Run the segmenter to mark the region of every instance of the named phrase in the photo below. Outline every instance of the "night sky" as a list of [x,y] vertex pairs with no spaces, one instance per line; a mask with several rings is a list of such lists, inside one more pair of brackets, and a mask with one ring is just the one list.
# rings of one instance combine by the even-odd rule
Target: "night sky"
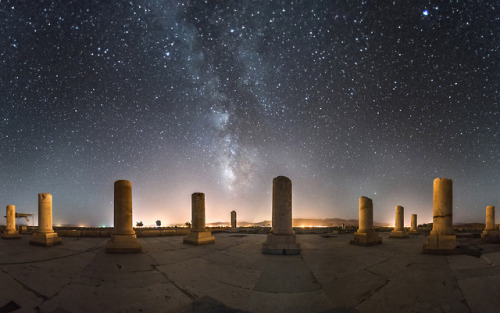
[[48,192],[53,195],[54,224],[113,225],[113,181],[120,179],[132,180],[134,220],[149,225],[160,219],[164,225],[191,221],[191,192],[205,192],[207,222],[230,221],[230,210],[236,210],[240,221],[258,222],[271,219],[272,178],[283,174],[293,182],[293,216],[308,218],[358,218],[358,198],[363,195],[374,199],[374,221],[394,224],[394,205],[405,206],[405,224],[409,226],[411,213],[418,213],[418,223],[432,222],[432,182],[435,177],[451,177],[454,185],[454,222],[484,222],[486,205],[497,205],[497,223],[500,219],[500,128],[499,75],[500,14],[497,1],[112,1],[0,1],[0,208],[14,203],[17,212],[37,213],[37,193]]

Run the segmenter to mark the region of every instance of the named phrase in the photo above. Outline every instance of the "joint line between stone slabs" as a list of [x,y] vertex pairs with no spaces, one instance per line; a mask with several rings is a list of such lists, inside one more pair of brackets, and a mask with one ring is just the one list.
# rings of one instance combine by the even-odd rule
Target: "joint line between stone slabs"
[[[164,273],[159,270],[158,269],[158,264],[151,264],[151,268],[152,267],[154,271],[156,271],[165,278],[168,282],[172,283],[175,287],[185,295],[192,300],[195,300],[199,298],[196,294],[192,293],[187,290],[182,288],[179,286]],[[153,261],[155,261],[155,259],[148,254],[147,254],[149,258]]]
[[60,259],[69,257],[89,252],[90,252],[97,249],[99,249],[99,244],[95,246],[83,251],[75,252],[75,253],[51,258],[38,260],[31,261],[17,262],[12,262],[0,263],[0,265],[13,265],[30,264],[32,263],[45,262]]
[[451,269],[448,258],[449,258],[449,256],[445,256],[445,259],[448,266],[452,274],[452,276],[456,285],[456,288],[459,290],[463,300],[463,302],[467,308],[470,313],[472,313],[473,312],[469,305],[468,304],[464,294],[458,282],[458,280],[455,275],[455,272]]
[[45,302],[49,298],[39,293],[33,289],[29,287],[17,279],[13,276],[7,271],[2,267],[0,265],[0,269],[8,276],[23,287],[25,289],[29,291],[34,294],[37,298],[41,299],[41,301],[37,306],[37,307],[41,304]]
[[387,262],[390,258],[386,258],[386,259],[382,261],[375,264],[373,264],[363,269],[364,270],[372,274],[376,275],[385,279],[385,283],[379,287],[369,290],[369,294],[365,297],[358,303],[353,307],[356,307],[360,305],[372,297],[387,285],[391,280],[389,279],[385,276],[381,274],[371,271],[370,268],[383,263]]

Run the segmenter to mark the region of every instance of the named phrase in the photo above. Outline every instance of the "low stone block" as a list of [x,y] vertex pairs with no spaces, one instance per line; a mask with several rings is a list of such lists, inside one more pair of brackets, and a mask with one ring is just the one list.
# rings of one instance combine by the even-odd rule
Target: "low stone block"
[[57,230],[56,233],[61,237],[80,237],[81,235],[81,231],[77,230]]
[[500,242],[500,231],[485,230],[481,235],[481,238],[483,242],[494,243]]
[[196,245],[200,245],[211,244],[215,242],[215,237],[211,236],[211,232],[207,231],[201,232],[195,232],[191,231],[193,232],[189,232],[183,240],[183,243],[188,244]]
[[37,233],[33,233],[32,237],[29,242],[29,244],[33,245],[46,246],[51,246],[58,245],[62,243],[62,241],[58,234],[54,232],[50,233],[41,233],[35,232]]
[[262,245],[262,254],[281,255],[295,255],[300,254],[301,249],[300,245],[296,241],[296,235],[285,235],[267,234],[267,240]]
[[112,235],[111,240],[106,243],[106,247],[105,249],[107,253],[115,253],[120,254],[133,253],[137,253],[142,251],[142,245],[137,239],[135,235]]
[[377,245],[382,243],[382,238],[378,236],[378,234],[373,230],[369,230],[371,231],[360,233],[358,232],[354,233],[354,237],[350,242],[350,244],[362,246],[372,246]]
[[5,239],[20,239],[21,237],[21,236],[17,230],[4,230],[2,234],[2,238]]
[[418,235],[418,231],[414,230],[409,230],[408,233],[408,235]]
[[423,254],[454,254],[457,247],[456,235],[429,235],[427,238],[427,242],[423,246]]
[[81,237],[100,237],[100,231],[98,230],[82,230],[81,233]]
[[160,230],[141,230],[143,231],[136,232],[138,238],[139,237],[153,237],[160,236]]
[[160,236],[174,236],[179,234],[175,231],[177,230],[160,230]]
[[100,233],[100,237],[111,237],[112,231],[113,230],[101,230]]
[[405,231],[397,231],[395,230],[390,233],[390,238],[394,238],[401,239],[407,238],[409,237],[407,232]]

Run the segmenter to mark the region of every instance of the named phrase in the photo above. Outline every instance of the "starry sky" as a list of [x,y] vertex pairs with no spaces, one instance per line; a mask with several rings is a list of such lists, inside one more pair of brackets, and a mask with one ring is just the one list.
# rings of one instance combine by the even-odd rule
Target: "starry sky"
[[409,225],[411,212],[418,214],[419,223],[432,222],[432,184],[434,177],[451,177],[454,185],[454,222],[484,222],[486,205],[500,206],[500,131],[499,74],[500,12],[496,1],[175,1],[0,1],[0,203],[16,205],[16,212],[37,213],[37,193],[48,192],[53,195],[54,224],[113,225],[113,182],[121,178],[133,181],[133,219],[149,226],[159,219],[166,225],[191,221],[191,192],[205,192],[207,222],[230,221],[230,210],[236,210],[240,221],[257,222],[271,219],[272,178],[283,174],[293,181],[293,217],[314,218],[358,218],[358,197],[367,196],[374,200],[374,221],[394,224],[394,205],[405,206],[405,225]]

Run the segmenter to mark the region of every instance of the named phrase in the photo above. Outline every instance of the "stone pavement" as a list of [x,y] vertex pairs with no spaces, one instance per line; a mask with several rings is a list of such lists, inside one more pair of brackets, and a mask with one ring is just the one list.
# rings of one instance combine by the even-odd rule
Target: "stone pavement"
[[83,313],[100,312],[304,312],[500,312],[500,244],[484,244],[478,239],[460,237],[459,242],[483,253],[481,257],[466,255],[440,256],[422,254],[422,244],[426,242],[424,234],[402,240],[389,238],[389,233],[382,233],[383,244],[371,247],[363,247],[348,244],[353,234],[342,234],[325,238],[320,235],[297,235],[297,241],[302,247],[301,255],[262,255],[260,246],[267,236],[232,233],[217,233],[215,244],[204,246],[184,245],[180,236],[140,238],[143,248],[143,254],[106,254],[104,248],[108,238],[63,237],[61,246],[47,247],[29,246],[29,237],[25,235],[19,240],[0,240],[0,313],[13,312]]

